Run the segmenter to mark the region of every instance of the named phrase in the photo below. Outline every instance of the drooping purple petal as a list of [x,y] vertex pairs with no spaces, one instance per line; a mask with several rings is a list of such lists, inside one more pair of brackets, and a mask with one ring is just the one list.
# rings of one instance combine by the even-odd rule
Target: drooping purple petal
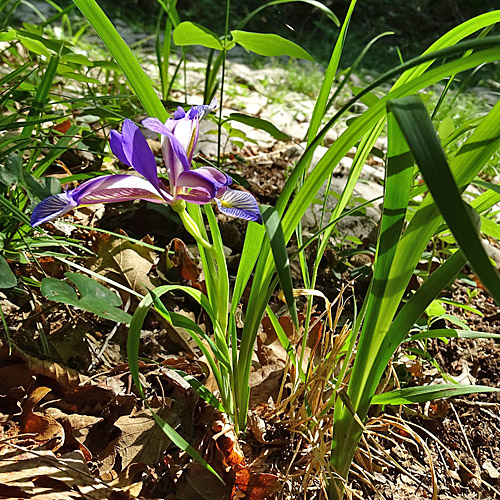
[[68,194],[68,192],[64,192],[62,193],[56,194],[42,200],[35,208],[31,216],[31,226],[35,227],[43,223],[56,218],[74,209],[77,205]]
[[258,205],[254,197],[248,192],[226,189],[222,195],[215,199],[219,210],[224,214],[255,222],[262,224],[262,220]]
[[173,198],[166,192],[159,188],[158,190],[147,180],[140,177],[129,175],[109,175],[87,181],[74,190],[67,193],[77,205],[84,205],[101,203],[122,202],[140,199],[157,203],[172,202]]
[[122,146],[124,154],[127,159],[129,164],[139,173],[145,177],[155,188],[159,189],[158,180],[157,168],[155,159],[150,147],[140,129],[130,120],[126,119],[123,124],[122,129]]
[[[162,135],[167,135],[171,130],[167,125],[162,122],[158,118],[150,117],[145,119],[141,122],[144,127],[152,131]],[[166,121],[169,123],[169,120]]]

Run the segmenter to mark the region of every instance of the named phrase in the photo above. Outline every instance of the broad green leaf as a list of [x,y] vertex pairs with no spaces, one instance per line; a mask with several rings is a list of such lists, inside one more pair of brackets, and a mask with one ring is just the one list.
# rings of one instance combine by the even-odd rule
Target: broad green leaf
[[51,52],[46,48],[44,44],[37,40],[31,39],[26,37],[20,36],[19,41],[30,51],[35,53],[35,54],[44,56],[47,58],[51,58]]
[[104,318],[121,323],[130,323],[132,316],[118,308],[122,303],[118,295],[91,278],[87,276],[75,273],[68,272],[64,274],[77,286],[79,296],[73,287],[66,282],[55,278],[43,278],[41,286],[42,295],[47,299],[68,304],[92,313]]
[[432,317],[443,316],[441,315],[446,314],[446,310],[443,306],[441,302],[438,300],[433,300],[431,303],[425,310],[426,315]]
[[9,186],[19,181],[22,177],[22,159],[18,152],[13,152],[5,157],[4,161],[0,164],[0,183],[6,185],[4,186]]
[[217,50],[222,50],[223,48],[222,44],[217,35],[208,29],[196,23],[186,21],[179,24],[173,31],[173,37],[174,43],[178,46],[200,45],[209,48]]
[[375,395],[372,400],[372,404],[384,404],[397,405],[418,403],[432,400],[478,393],[496,392],[500,391],[500,388],[478,385],[443,384],[441,385],[435,385],[406,388],[381,394]]
[[13,272],[11,271],[10,267],[5,259],[0,255],[0,289],[4,289],[11,288],[17,285],[17,279]]
[[492,220],[484,216],[481,216],[481,232],[496,239],[500,241],[500,225]]
[[240,113],[231,113],[225,121],[234,121],[239,122],[252,127],[258,129],[262,130],[268,133],[273,137],[278,140],[286,141],[291,140],[290,136],[289,136],[278,129],[275,125],[268,121],[263,119],[247,115]]
[[278,35],[272,34],[255,33],[234,30],[230,32],[234,41],[246,49],[260,55],[267,56],[289,56],[313,61],[313,58],[303,49],[298,45]]

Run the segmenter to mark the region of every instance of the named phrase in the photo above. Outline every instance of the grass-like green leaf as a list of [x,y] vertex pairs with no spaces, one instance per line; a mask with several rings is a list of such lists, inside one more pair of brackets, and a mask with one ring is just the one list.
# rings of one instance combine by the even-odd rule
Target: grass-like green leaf
[[73,0],[74,3],[86,18],[102,40],[118,64],[133,90],[141,102],[145,110],[150,116],[158,118],[163,121],[167,120],[168,114],[162,104],[151,83],[128,46],[121,37],[113,25],[99,6],[94,0]]
[[443,384],[441,385],[435,385],[406,388],[376,395],[372,399],[372,404],[384,404],[395,405],[419,403],[443,398],[460,396],[477,393],[499,392],[500,388],[478,385]]
[[[137,308],[131,320],[129,334],[127,340],[127,352],[130,371],[134,382],[142,398],[146,401],[146,397],[144,393],[140,378],[139,367],[139,356],[140,336],[143,324],[147,314],[154,300],[152,295],[148,294],[141,302]],[[152,416],[164,432],[175,445],[186,452],[192,458],[212,473],[217,477],[222,480],[218,474],[182,436],[166,422],[152,411]],[[156,288],[155,293],[158,298],[167,291],[176,290],[181,290],[187,293],[200,302],[206,303],[200,292],[189,287],[175,286],[167,286]],[[208,363],[212,359],[210,355],[207,358]],[[217,375],[217,370],[213,375]]]
[[279,214],[274,207],[263,205],[261,208],[262,217],[266,232],[267,237],[270,244],[276,268],[285,299],[294,325],[298,330],[298,317],[293,292],[293,285],[290,270],[290,264],[285,241],[283,233]]
[[[389,102],[388,107],[394,114],[400,126],[435,201],[454,236],[477,274],[496,302],[500,305],[500,278],[496,270],[492,265],[483,247],[478,234],[477,221],[474,220],[473,212],[468,209],[461,197],[429,115],[421,98],[416,96],[409,96],[398,100]],[[495,142],[500,146],[500,135]],[[482,147],[479,143],[474,145],[478,149]]]
[[497,334],[489,332],[480,332],[469,330],[443,329],[437,329],[433,330],[430,330],[412,335],[407,338],[407,341],[411,341],[432,338],[470,338],[474,339],[483,338],[490,338],[500,340],[500,334]]

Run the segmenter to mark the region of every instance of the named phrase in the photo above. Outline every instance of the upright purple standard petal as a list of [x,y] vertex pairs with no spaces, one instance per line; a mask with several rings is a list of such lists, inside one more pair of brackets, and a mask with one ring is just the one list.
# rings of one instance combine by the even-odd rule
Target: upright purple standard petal
[[78,205],[71,197],[68,192],[64,192],[46,198],[35,207],[31,216],[31,226],[34,227],[67,213],[74,209]]
[[250,193],[230,189],[226,189],[222,195],[218,196],[215,200],[220,211],[224,214],[243,219],[256,222],[262,225],[262,220],[258,205],[254,197]]
[[133,168],[142,175],[159,191],[159,183],[155,158],[145,138],[137,126],[130,120],[126,119],[123,125],[121,134],[113,130],[110,134],[110,142],[111,150],[121,162]]
[[[189,116],[192,120],[196,117],[200,120],[204,118],[212,111],[217,107],[217,100],[218,99],[214,98],[209,105],[197,105],[192,107],[189,112]],[[175,119],[175,114],[174,117]]]

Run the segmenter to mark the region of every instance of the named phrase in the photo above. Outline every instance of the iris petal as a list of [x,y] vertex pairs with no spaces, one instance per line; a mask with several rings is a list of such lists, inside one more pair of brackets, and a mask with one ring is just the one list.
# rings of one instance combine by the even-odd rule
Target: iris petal
[[194,189],[201,189],[209,193],[211,198],[214,198],[219,192],[223,188],[230,184],[232,181],[231,177],[212,167],[203,167],[201,168],[181,173],[176,180],[176,186]]
[[224,193],[220,197],[216,198],[216,202],[219,209],[224,214],[255,222],[262,224],[262,220],[258,205],[254,197],[250,193],[230,189],[226,189]]
[[132,166],[136,171],[142,175],[154,186],[159,190],[158,182],[158,178],[156,162],[152,151],[144,136],[137,126],[130,120],[126,119],[123,124],[122,129],[122,135],[123,139],[122,144],[124,154],[128,160],[128,164]]
[[[194,119],[196,116],[200,120],[204,118],[212,111],[217,107],[217,100],[218,99],[214,98],[209,105],[199,105],[193,106],[190,110],[189,115],[190,119]],[[175,114],[174,117],[175,119]]]
[[157,203],[170,202],[173,198],[163,190],[157,191],[148,180],[140,177],[129,175],[109,175],[90,180],[84,183],[70,193],[73,200],[79,205],[84,205],[102,203],[134,201],[132,200],[141,199]]
[[43,223],[53,219],[74,209],[76,205],[67,192],[63,192],[49,197],[40,202],[35,208],[31,216],[31,224],[33,228]]
[[31,218],[31,222],[33,227],[64,214],[79,206],[103,203],[111,203],[131,201],[139,199],[156,203],[172,202],[173,198],[162,189],[159,193],[145,178],[127,175],[109,175],[87,181],[74,190],[58,194],[45,199],[35,207]]

